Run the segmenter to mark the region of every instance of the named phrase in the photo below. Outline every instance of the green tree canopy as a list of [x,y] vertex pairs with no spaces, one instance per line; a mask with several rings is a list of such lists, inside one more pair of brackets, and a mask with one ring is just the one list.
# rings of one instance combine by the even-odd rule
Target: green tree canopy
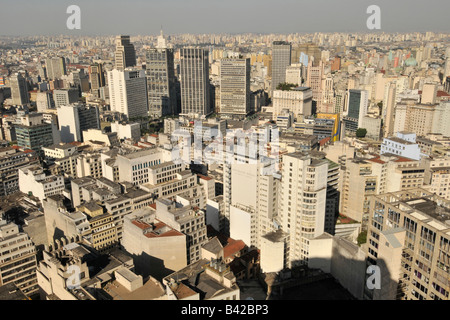
[[364,128],[358,128],[356,132],[356,137],[360,138],[364,138],[366,136],[367,132],[368,131]]

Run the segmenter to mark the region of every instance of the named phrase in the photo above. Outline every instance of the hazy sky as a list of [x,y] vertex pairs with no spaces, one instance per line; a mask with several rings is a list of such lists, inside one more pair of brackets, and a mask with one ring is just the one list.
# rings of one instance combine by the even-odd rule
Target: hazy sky
[[[450,1],[445,0],[271,0],[104,0],[0,0],[0,35],[57,35],[61,34],[88,35],[98,35],[125,34],[135,35],[158,34],[162,24],[165,34],[196,33],[243,33],[248,32],[263,33],[342,32],[367,32],[366,22],[369,16],[366,12],[368,5],[378,5],[381,9],[381,31],[389,32],[428,31],[437,31],[450,32],[450,24],[448,16],[450,10]],[[81,9],[81,30],[67,30],[66,23],[69,16],[66,12],[68,5],[77,4]]]

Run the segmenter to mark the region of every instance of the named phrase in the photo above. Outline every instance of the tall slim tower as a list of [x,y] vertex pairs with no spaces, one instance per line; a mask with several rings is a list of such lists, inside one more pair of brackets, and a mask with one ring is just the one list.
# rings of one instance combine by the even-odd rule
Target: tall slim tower
[[394,132],[394,120],[396,100],[396,82],[394,81],[389,83],[385,87],[385,97],[383,103],[383,115],[382,113],[384,123],[383,134],[384,137],[388,137],[393,136]]
[[29,103],[28,88],[26,80],[20,73],[14,73],[10,78],[11,94],[13,102],[13,104],[18,105],[22,105],[27,104]]
[[136,55],[134,45],[130,41],[130,36],[121,35],[116,37],[115,65],[116,69],[120,70],[124,70],[125,68],[130,67],[136,66]]
[[325,228],[326,205],[328,172],[328,162],[325,160],[312,159],[310,155],[300,152],[296,152],[283,155],[283,161],[280,200],[280,214],[279,218],[283,231],[290,233],[289,244],[289,250],[288,267],[292,267],[298,265],[307,265],[309,257],[309,241],[323,233]]
[[50,80],[61,79],[62,76],[67,74],[66,67],[66,65],[64,57],[54,57],[56,58],[52,58],[46,59],[46,64],[47,78]]
[[105,86],[105,77],[103,69],[103,64],[99,63],[95,63],[89,66],[89,77],[91,85],[91,90],[94,94],[97,90],[97,94],[100,87],[101,87]]
[[146,71],[148,94],[149,115],[155,117],[161,117],[163,116],[177,113],[176,84],[176,80],[174,70],[174,54],[173,49],[167,47],[166,41],[161,30],[161,35],[158,37],[157,46],[148,50],[146,54]]
[[220,59],[220,113],[247,115],[250,111],[250,59]]
[[207,49],[195,48],[180,48],[181,94],[181,114],[189,114],[208,115],[213,112],[213,108],[211,104],[210,95],[209,70],[209,53]]
[[286,76],[286,69],[291,63],[291,44],[287,42],[283,41],[274,41],[272,45],[272,91],[276,90],[278,84],[285,82]]

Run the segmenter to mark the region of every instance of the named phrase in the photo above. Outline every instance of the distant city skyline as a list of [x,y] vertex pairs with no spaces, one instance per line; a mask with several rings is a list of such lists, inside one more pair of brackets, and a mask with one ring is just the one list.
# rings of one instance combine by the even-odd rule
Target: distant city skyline
[[[370,5],[378,5],[381,9],[381,29],[372,31],[387,32],[424,32],[428,31],[443,32],[450,31],[447,15],[450,10],[450,2],[439,0],[419,1],[398,0],[394,2],[386,0],[343,0],[339,1],[331,0],[302,1],[284,0],[277,2],[265,0],[228,1],[194,0],[185,1],[177,0],[164,1],[158,0],[133,0],[129,1],[107,0],[89,1],[85,0],[69,1],[43,0],[39,1],[23,0],[3,0],[0,15],[3,27],[0,35],[26,36],[31,35],[84,35],[89,36],[118,34],[141,35],[150,35],[159,33],[162,25],[165,34],[174,34],[191,33],[196,34],[209,33],[278,33],[282,34],[295,33],[330,32],[372,32],[365,26],[369,15],[365,12]],[[69,30],[65,25],[69,16],[66,12],[67,7],[74,4],[81,8],[81,30]]]

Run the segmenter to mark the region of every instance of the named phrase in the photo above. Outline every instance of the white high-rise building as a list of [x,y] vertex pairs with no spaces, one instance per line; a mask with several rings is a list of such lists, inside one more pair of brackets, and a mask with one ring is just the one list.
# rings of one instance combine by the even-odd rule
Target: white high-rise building
[[254,246],[260,249],[261,245],[261,237],[270,232],[275,230],[273,221],[277,213],[278,207],[278,190],[279,180],[271,170],[267,171],[270,167],[270,163],[264,163],[258,160],[257,163],[233,163],[228,165],[224,165],[224,190],[225,214],[228,218],[230,223],[230,238],[243,240],[246,245],[250,247]]
[[144,117],[148,116],[148,105],[147,88],[145,71],[143,70],[127,69],[123,71],[115,69],[108,72],[108,81],[111,111],[124,114],[129,118],[140,117]]
[[292,267],[298,265],[307,265],[309,256],[309,241],[323,233],[325,228],[326,202],[328,173],[328,161],[312,159],[310,155],[300,152],[296,152],[283,155],[282,176],[280,194],[280,208],[278,218],[283,231],[289,234],[289,248],[288,267]]

